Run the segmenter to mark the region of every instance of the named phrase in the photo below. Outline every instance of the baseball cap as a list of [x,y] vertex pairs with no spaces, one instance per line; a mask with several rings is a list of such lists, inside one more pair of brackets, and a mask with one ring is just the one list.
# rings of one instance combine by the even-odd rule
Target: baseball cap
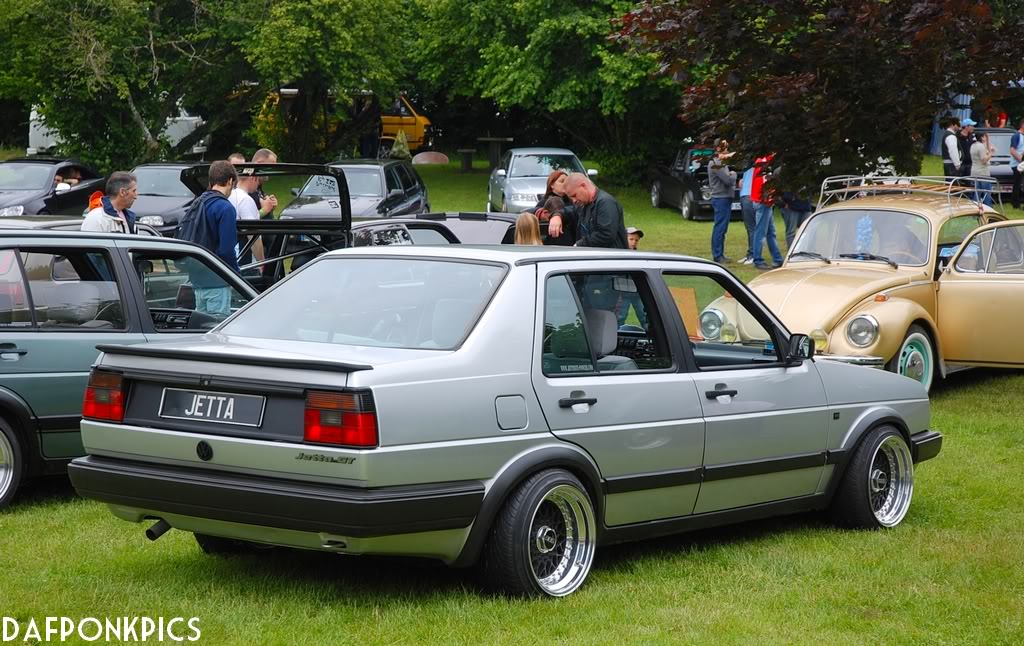
[[967,127],[976,126],[977,122],[973,120],[968,117],[961,120],[961,127]]
[[635,227],[629,227],[625,230],[627,234],[637,234],[641,238],[645,237],[643,231]]

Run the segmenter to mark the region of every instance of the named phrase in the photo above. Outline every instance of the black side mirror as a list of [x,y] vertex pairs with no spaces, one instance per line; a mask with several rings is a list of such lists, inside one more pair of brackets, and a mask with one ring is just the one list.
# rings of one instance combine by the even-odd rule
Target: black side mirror
[[296,197],[300,196],[299,195],[300,189],[297,187],[293,187],[289,190],[291,190],[291,194]]
[[787,364],[793,365],[797,365],[808,359],[811,359],[814,355],[815,345],[813,341],[810,337],[804,334],[794,334],[790,337],[787,355]]

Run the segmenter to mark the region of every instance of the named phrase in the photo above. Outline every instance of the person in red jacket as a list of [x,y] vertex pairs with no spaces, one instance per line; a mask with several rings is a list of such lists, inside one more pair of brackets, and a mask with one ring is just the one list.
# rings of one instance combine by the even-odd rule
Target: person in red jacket
[[[765,186],[766,182],[771,176],[771,165],[774,158],[774,154],[756,158],[754,165],[754,172],[751,188],[751,200],[755,210],[755,225],[752,248],[753,258],[753,265],[760,270],[766,270],[782,266],[782,257],[778,246],[774,218],[773,196],[771,188]],[[765,262],[762,252],[766,241],[774,264],[770,266]]]

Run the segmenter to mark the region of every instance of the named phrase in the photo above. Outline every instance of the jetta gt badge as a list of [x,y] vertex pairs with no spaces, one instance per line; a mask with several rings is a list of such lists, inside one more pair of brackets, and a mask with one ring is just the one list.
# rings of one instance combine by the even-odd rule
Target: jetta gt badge
[[301,451],[294,459],[299,460],[321,462],[327,462],[341,464],[353,464],[357,458],[354,457],[348,457],[330,456],[322,454],[307,454]]

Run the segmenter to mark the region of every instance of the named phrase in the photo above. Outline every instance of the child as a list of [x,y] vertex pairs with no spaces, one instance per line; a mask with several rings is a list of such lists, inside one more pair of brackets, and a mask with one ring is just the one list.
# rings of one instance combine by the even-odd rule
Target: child
[[515,226],[515,244],[520,245],[542,245],[543,242],[541,238],[538,218],[532,213],[525,211],[518,216]]

